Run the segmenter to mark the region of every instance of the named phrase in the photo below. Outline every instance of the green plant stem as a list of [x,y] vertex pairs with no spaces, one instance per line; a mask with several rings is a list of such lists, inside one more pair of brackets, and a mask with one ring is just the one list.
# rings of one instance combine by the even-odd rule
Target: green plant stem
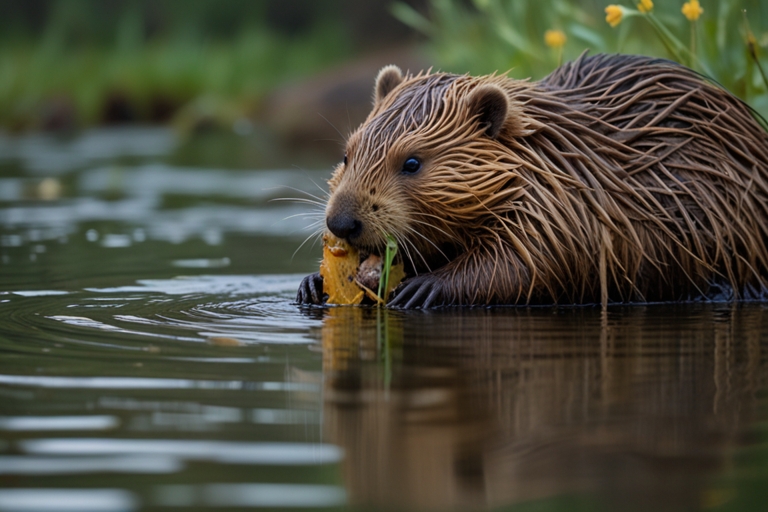
[[[765,84],[768,89],[768,79],[757,54],[757,46],[755,38],[748,21],[746,14],[746,10],[742,10],[747,47],[749,55],[756,65]],[[748,81],[749,79],[749,75],[747,75]]]
[[377,295],[386,305],[387,295],[388,295],[390,270],[397,251],[397,241],[390,235],[385,236],[387,240],[384,260],[382,263],[382,270],[379,282],[378,292]]
[[[692,58],[696,55],[696,39],[697,25],[695,21],[691,22],[690,39],[690,52]],[[693,61],[689,62],[689,66],[693,66]]]
[[650,12],[646,17],[659,36],[659,39],[664,45],[675,60],[682,63],[689,62],[690,67],[697,65],[708,77],[714,77],[714,74],[705,63],[701,61],[660,21]]
[[748,51],[750,56],[756,65],[767,89],[768,87],[768,78],[757,55],[754,39],[748,39],[747,43],[748,47]]
[[650,12],[646,17],[649,22],[656,32],[659,39],[673,58],[679,62],[685,62],[682,55],[681,49],[684,49],[684,45]]
[[754,48],[752,48],[750,52],[754,61],[757,66],[762,78],[764,83],[766,86],[767,89],[768,87],[768,75],[767,77],[761,63],[757,57],[756,53],[752,53],[754,52]]

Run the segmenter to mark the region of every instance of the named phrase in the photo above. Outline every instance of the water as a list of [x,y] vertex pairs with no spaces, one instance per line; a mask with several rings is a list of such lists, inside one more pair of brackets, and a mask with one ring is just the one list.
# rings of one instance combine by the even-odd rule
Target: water
[[655,306],[618,308],[511,308],[408,312],[344,308],[302,310],[290,304],[301,277],[317,268],[318,247],[295,250],[307,234],[306,206],[271,199],[317,192],[327,170],[252,170],[264,161],[248,154],[249,141],[233,140],[219,170],[206,150],[211,140],[180,141],[168,130],[94,131],[69,142],[42,137],[0,138],[0,511],[121,511],[282,509],[429,510],[768,510],[768,310],[764,304]]

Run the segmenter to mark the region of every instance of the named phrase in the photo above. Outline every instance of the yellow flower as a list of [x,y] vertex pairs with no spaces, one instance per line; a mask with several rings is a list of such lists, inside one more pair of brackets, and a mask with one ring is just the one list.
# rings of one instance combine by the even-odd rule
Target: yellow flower
[[696,21],[700,16],[704,12],[700,5],[699,0],[690,0],[684,4],[682,8],[682,12],[689,21]]
[[652,0],[639,0],[641,1],[637,4],[637,8],[641,13],[645,14],[651,12],[654,6]]
[[565,33],[559,30],[547,30],[544,36],[545,44],[552,48],[562,48],[567,40]]
[[619,25],[622,19],[623,13],[622,7],[614,4],[605,7],[606,18],[606,22],[610,24],[614,28]]

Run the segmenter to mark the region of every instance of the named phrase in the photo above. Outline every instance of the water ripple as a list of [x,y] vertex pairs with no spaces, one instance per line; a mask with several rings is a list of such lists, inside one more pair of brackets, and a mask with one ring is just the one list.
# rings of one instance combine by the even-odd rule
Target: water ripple
[[0,489],[0,511],[19,512],[128,512],[138,509],[139,502],[134,494],[122,489],[73,489],[28,488],[24,489]]
[[121,423],[115,416],[99,415],[101,416],[34,416],[0,417],[0,430],[11,431],[39,431],[62,430],[107,430],[115,428]]
[[118,389],[129,390],[152,389],[177,389],[230,390],[270,391],[318,391],[317,386],[309,383],[289,382],[206,380],[159,378],[120,377],[63,377],[24,375],[0,375],[0,385],[48,388],[83,389]]
[[169,485],[159,486],[156,490],[156,499],[158,504],[172,507],[202,505],[221,507],[269,507],[274,508],[313,507],[336,507],[344,505],[347,500],[346,492],[342,487],[312,484],[248,484],[209,484],[201,486],[181,485]]
[[117,473],[142,474],[161,474],[176,473],[184,468],[183,462],[174,457],[160,456],[149,454],[143,454],[138,456],[98,457],[47,457],[25,456],[0,456],[0,475],[53,475],[108,472]]
[[243,442],[196,440],[152,439],[59,438],[26,440],[19,442],[21,449],[27,453],[38,455],[125,455],[132,454],[169,455],[184,460],[200,460],[231,464],[294,465],[320,465],[337,463],[343,458],[343,451],[335,445],[318,443]]
[[202,275],[160,279],[147,279],[128,285],[70,291],[62,290],[21,290],[3,293],[9,303],[7,313],[19,332],[37,331],[59,341],[141,351],[147,348],[124,343],[119,340],[133,338],[163,342],[205,342],[215,345],[238,346],[252,344],[306,344],[316,342],[313,332],[319,325],[319,320],[302,314],[291,301],[302,275]]

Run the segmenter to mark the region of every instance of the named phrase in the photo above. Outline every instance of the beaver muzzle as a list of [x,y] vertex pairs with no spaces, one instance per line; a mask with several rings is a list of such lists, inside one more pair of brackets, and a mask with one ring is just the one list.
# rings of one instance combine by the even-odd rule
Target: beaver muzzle
[[344,240],[353,245],[357,242],[363,233],[364,227],[363,221],[360,219],[358,205],[353,195],[345,192],[338,192],[333,195],[326,211],[326,224],[329,231],[337,237]]
[[332,215],[327,215],[326,222],[328,228],[334,235],[351,243],[353,243],[359,237],[362,232],[363,228],[362,222],[347,212],[342,212]]

